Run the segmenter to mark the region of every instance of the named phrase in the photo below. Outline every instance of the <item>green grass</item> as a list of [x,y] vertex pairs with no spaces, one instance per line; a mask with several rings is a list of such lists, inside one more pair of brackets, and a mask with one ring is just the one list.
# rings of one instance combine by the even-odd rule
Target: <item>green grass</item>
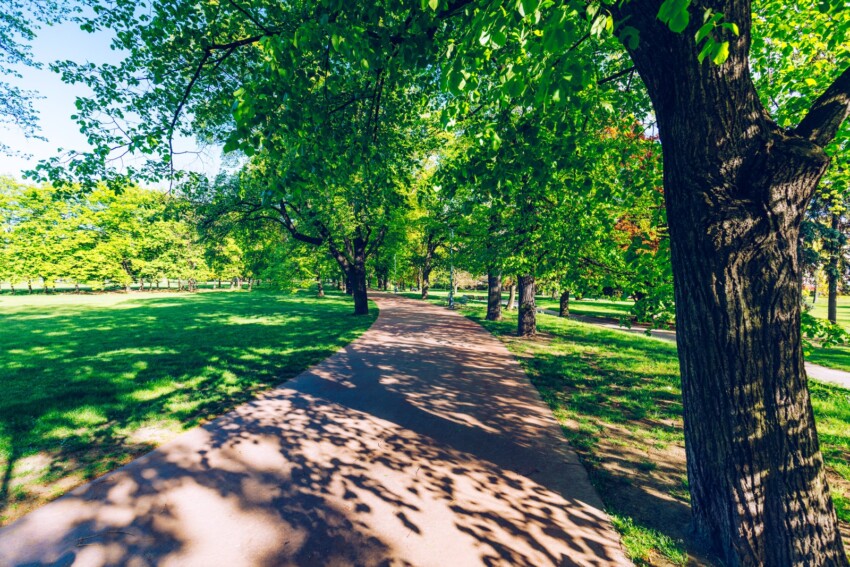
[[806,356],[806,360],[815,364],[831,368],[850,372],[850,346],[841,345],[824,348],[815,348],[813,352]]
[[[837,323],[841,325],[850,331],[850,296],[838,296],[837,315]],[[826,295],[821,295],[810,312],[816,318],[827,319],[827,311],[828,303]],[[811,297],[807,295],[806,299],[807,303],[811,301]]]
[[[569,304],[570,313],[578,315],[616,319],[623,318],[632,318],[631,309],[634,304],[632,301],[619,301],[603,299],[585,299],[579,300],[571,298]],[[547,309],[558,311],[560,307],[559,300],[538,296],[536,302],[538,306]]]
[[[825,348],[816,348],[806,359],[810,362],[831,368],[842,370],[850,372],[850,345],[841,345]],[[838,296],[837,323],[850,332],[850,296]],[[820,296],[817,302],[810,312],[816,318],[827,319],[827,296]],[[805,299],[810,302],[810,296]]]
[[[684,564],[686,559],[686,530],[689,517],[680,382],[675,344],[549,316],[538,317],[539,337],[528,341],[515,338],[516,314],[508,311],[503,322],[484,321],[484,306],[472,304],[461,307],[462,312],[502,339],[521,362],[536,387],[561,424],[568,439],[579,454],[623,538],[627,553],[637,564],[657,564],[654,558],[661,557],[660,563]],[[840,521],[850,521],[850,391],[835,386],[812,383],[811,392],[822,450],[828,468]]]
[[[618,301],[602,299],[586,299],[578,300],[571,297],[570,304],[570,313],[578,315],[618,319],[623,317],[630,318],[633,301]],[[560,307],[558,298],[554,300],[546,296],[538,295],[535,300],[538,307],[557,311]],[[429,290],[429,301],[444,303],[448,296],[448,292],[443,290]],[[486,298],[487,290],[479,291],[458,290],[458,298],[470,296]],[[421,292],[399,292],[399,295],[413,299],[420,299]],[[503,302],[508,300],[508,292],[503,291]]]
[[8,296],[0,298],[0,366],[3,370],[0,379],[0,525],[81,483],[115,468],[186,429],[221,414],[320,361],[367,329],[378,313],[373,304],[370,317],[354,317],[347,297],[332,294],[322,300],[306,294],[214,292],[193,294],[159,293],[106,294],[86,296]]

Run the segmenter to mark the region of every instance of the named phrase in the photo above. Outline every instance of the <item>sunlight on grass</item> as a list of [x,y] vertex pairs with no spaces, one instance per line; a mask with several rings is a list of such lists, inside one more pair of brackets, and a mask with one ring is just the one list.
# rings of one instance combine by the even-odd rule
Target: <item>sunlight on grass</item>
[[[503,322],[484,321],[485,307],[471,303],[459,309],[504,341],[520,361],[544,401],[551,407],[569,442],[576,449],[611,514],[629,555],[637,564],[686,564],[685,542],[690,514],[685,459],[680,382],[676,344],[545,315],[538,318],[539,336],[531,340],[515,338],[516,312],[506,312]],[[839,518],[850,523],[850,391],[840,387],[812,382],[810,389],[821,445]],[[689,559],[700,563],[707,560],[695,555]]]
[[376,308],[369,317],[354,317],[347,297],[333,294],[323,299],[296,294],[214,292],[191,294],[151,293],[0,297],[0,341],[5,347],[0,354],[0,459],[0,524],[7,523],[33,507],[146,452],[184,430],[212,418],[303,371],[358,336],[375,320]]
[[655,556],[659,555],[676,565],[685,565],[687,561],[687,556],[680,545],[669,537],[655,530],[636,524],[632,518],[622,516],[613,512],[609,512],[612,523],[617,531],[621,534],[622,543],[630,558],[638,565],[652,565]]

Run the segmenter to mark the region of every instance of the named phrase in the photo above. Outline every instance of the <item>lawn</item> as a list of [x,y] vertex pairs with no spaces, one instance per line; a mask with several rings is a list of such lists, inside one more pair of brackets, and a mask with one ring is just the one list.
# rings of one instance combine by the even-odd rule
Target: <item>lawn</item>
[[[631,301],[620,301],[601,299],[587,299],[577,300],[573,296],[570,300],[570,313],[577,315],[615,319],[626,318],[631,318],[631,308],[635,303]],[[552,299],[548,296],[538,295],[535,302],[539,308],[554,310],[559,310],[559,299]],[[478,291],[458,290],[457,298],[462,298],[467,296],[480,298],[481,302],[486,302],[487,290]],[[429,300],[440,300],[444,302],[448,296],[448,292],[443,290],[429,290]],[[414,299],[421,299],[421,292],[400,292],[398,295]],[[508,300],[508,292],[503,290],[503,302]]]
[[[850,296],[838,296],[837,317],[837,323],[841,325],[850,331]],[[816,304],[812,308],[810,312],[815,318],[827,319],[827,310],[828,304],[826,296],[821,295],[818,299]],[[811,298],[807,296],[805,301],[810,302]]]
[[[460,310],[498,336],[519,359],[544,400],[549,404],[570,442],[583,461],[608,510],[631,558],[639,565],[684,565],[689,559],[701,564],[713,562],[685,543],[690,514],[682,422],[682,409],[678,362],[675,344],[549,316],[538,317],[539,336],[529,341],[515,338],[516,312],[508,312],[502,322],[484,321],[485,307],[471,303]],[[850,391],[812,382],[811,393],[823,452],[845,539],[850,532]]]
[[150,293],[1,297],[0,302],[0,345],[0,465],[0,525],[13,520],[29,510],[148,451],[182,431],[221,414],[320,361],[367,329],[378,313],[373,304],[370,317],[353,317],[349,300],[339,295],[319,299],[307,294],[281,294],[256,292]]
[[[843,345],[826,348],[819,348],[814,350],[807,358],[808,361],[821,365],[850,372],[850,345]],[[841,325],[850,332],[850,296],[839,296],[838,300],[837,319],[837,323]],[[827,316],[827,300],[825,296],[821,296],[810,312],[814,316],[825,320]],[[811,300],[807,297],[807,301]]]

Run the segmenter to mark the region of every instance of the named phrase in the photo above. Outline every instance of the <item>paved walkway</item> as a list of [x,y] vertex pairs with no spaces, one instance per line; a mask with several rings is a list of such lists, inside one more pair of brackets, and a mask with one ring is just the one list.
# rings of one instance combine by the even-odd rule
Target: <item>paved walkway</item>
[[[820,381],[835,384],[850,389],[850,372],[833,369],[806,362],[805,364],[808,377]],[[571,319],[615,330],[640,334],[646,336],[646,329],[638,326],[630,328],[620,326],[617,321],[596,317],[570,315]],[[652,337],[672,342],[676,341],[676,331],[658,329],[654,329],[649,332]],[[545,309],[538,310],[546,315],[559,316],[557,311]]]
[[463,316],[428,304],[382,295],[375,297],[382,311],[374,326],[357,341],[308,372],[203,427],[197,428],[130,464],[43,507],[0,531],[0,566],[30,565],[231,566],[273,565],[526,566],[628,564],[584,470],[566,444],[559,427],[516,362],[500,342]]

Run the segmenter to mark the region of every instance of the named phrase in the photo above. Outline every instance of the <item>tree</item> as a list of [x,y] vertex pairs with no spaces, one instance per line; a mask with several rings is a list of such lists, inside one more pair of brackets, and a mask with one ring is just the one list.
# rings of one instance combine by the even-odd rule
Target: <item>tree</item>
[[[694,6],[678,0],[638,0],[614,5],[592,2],[586,11],[591,21],[590,31],[576,20],[586,7],[576,4],[553,5],[534,0],[519,3],[515,14],[491,4],[469,9],[464,48],[444,73],[448,87],[459,93],[477,82],[473,74],[505,44],[521,44],[529,55],[525,63],[504,58],[503,90],[516,98],[535,82],[538,100],[567,99],[594,80],[595,62],[579,59],[572,50],[608,30],[617,32],[651,99],[663,149],[664,183],[676,301],[677,337],[682,377],[691,503],[696,533],[731,565],[847,564],[823,468],[807,388],[801,341],[798,236],[805,209],[830,160],[823,149],[832,141],[850,111],[850,68],[843,71],[812,103],[797,125],[780,129],[759,98],[750,69],[752,3],[748,0],[725,0]],[[823,3],[821,9],[832,11],[838,24],[823,32],[845,46],[848,22],[838,3]]]
[[[8,77],[20,78],[21,74],[19,70],[21,66],[40,68],[42,64],[34,59],[29,44],[35,37],[41,25],[57,23],[76,11],[62,0],[5,0],[0,8],[0,126],[12,125],[19,129],[28,137],[38,137],[37,114],[32,104],[38,93],[22,89],[4,79]],[[14,150],[0,142],[0,153],[10,153]]]

